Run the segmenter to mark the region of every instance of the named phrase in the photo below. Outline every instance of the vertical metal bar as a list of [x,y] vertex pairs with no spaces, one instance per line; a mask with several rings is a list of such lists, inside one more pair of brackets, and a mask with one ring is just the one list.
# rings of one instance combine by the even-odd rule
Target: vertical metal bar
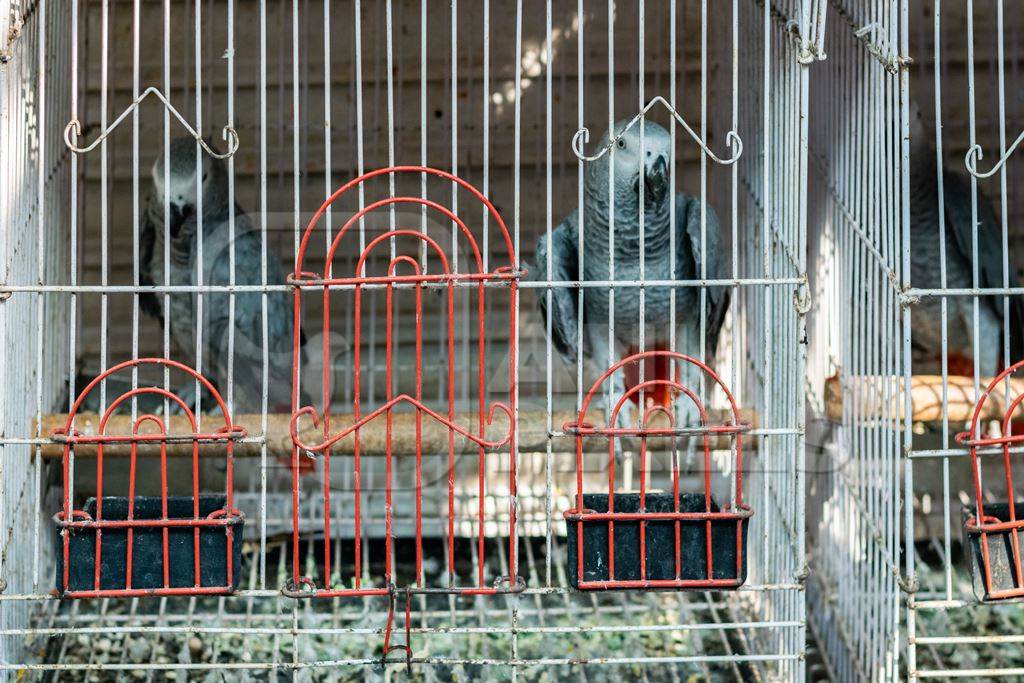
[[[908,116],[900,116],[900,161],[903,171],[901,175],[900,198],[901,285],[904,289],[910,285],[910,250],[913,246],[910,242],[910,191],[909,164],[910,158],[909,123]],[[908,455],[913,446],[912,399],[909,388],[912,371],[911,354],[911,307],[905,306],[902,311],[903,339],[902,351],[904,374],[904,385],[902,389],[904,398],[904,453]],[[904,457],[905,479],[904,501],[900,500],[898,486],[895,490],[896,496],[893,507],[898,510],[902,504],[905,509],[905,543],[912,544],[914,537],[914,518],[913,505],[905,504],[913,499],[913,465],[911,457]],[[907,666],[909,671],[916,671],[917,667],[914,639],[916,635],[915,613],[912,608],[908,613],[907,628],[908,656]],[[908,20],[908,2],[899,2],[900,54],[905,56],[909,51]],[[900,108],[902,112],[909,112],[909,74],[905,67],[899,72]],[[906,552],[905,569],[907,577],[913,580],[915,576],[915,552]],[[899,653],[899,634],[897,629],[893,635],[893,652]]]
[[[645,74],[644,53],[646,36],[645,31],[645,0],[638,0],[637,35],[637,53],[638,109],[641,113],[639,133],[641,169],[645,159],[646,145],[645,133],[646,125],[646,115],[644,111],[645,99]],[[642,282],[646,280],[645,197],[645,173],[640,171],[638,179],[638,213],[637,217],[639,236],[639,278]],[[646,288],[640,287],[638,292],[639,306],[639,314],[638,347],[642,354],[646,349]],[[641,390],[638,396],[638,422],[636,426],[640,427],[642,416],[646,406],[646,391]],[[638,383],[643,386],[645,378],[645,362],[638,363]],[[641,522],[641,530],[645,529],[645,523]],[[674,205],[674,197],[671,201]]]
[[[70,210],[69,284],[73,286],[78,283],[78,154],[72,152],[70,166]],[[78,92],[79,0],[73,0],[71,14],[71,97],[71,118],[78,121]],[[70,294],[69,317],[68,376],[68,409],[73,405],[76,391],[75,375],[77,347],[77,295],[74,291]],[[74,449],[68,448],[65,452],[64,475],[65,490],[64,503],[65,515],[69,514],[69,502],[74,499],[74,482],[75,464]]]
[[[585,67],[585,35],[586,15],[584,9],[584,0],[577,0],[576,18],[578,22],[577,47],[577,130],[584,127],[585,91],[586,72]],[[587,216],[585,210],[585,176],[584,161],[579,159],[577,165],[577,213],[578,217],[577,238],[578,267],[576,276],[580,281],[584,279],[585,263],[584,236]],[[581,286],[577,291],[577,318],[576,322],[577,348],[583,349],[584,339],[584,329],[583,316],[585,293]],[[584,389],[583,378],[583,369],[584,359],[582,354],[577,354],[576,371],[576,412],[581,409]]]
[[[771,251],[771,213],[773,209],[771,176],[774,159],[771,142],[771,55],[771,24],[770,3],[765,3],[763,10],[763,52],[762,121],[763,151],[761,237],[762,243],[761,266],[764,277],[770,277],[772,272],[770,259]],[[763,396],[768,397],[772,395],[772,369],[770,364],[771,346],[771,315],[762,315],[762,329],[761,333],[762,355]],[[758,446],[764,471],[772,471],[772,439],[760,437]],[[764,305],[762,310],[767,313],[772,310],[772,288],[766,284],[763,288]],[[765,525],[762,537],[762,557],[766,559],[769,555],[769,526]],[[765,426],[773,426],[774,411],[770,402],[765,400]],[[762,477],[762,502],[768,501],[768,477]],[[702,234],[705,220],[702,216]]]
[[[512,404],[513,438],[509,446],[509,465],[510,473],[509,510],[511,531],[509,545],[510,584],[515,585],[518,573],[517,521],[517,478],[518,440],[513,437],[519,425],[519,367],[514,350],[519,348],[519,327],[517,322],[520,318],[519,301],[514,281],[510,292],[512,313],[511,322],[513,342],[510,348],[510,364],[512,387]],[[520,195],[521,187],[520,169],[521,149],[522,47],[523,34],[522,30],[523,8],[522,0],[517,0],[516,9],[515,52],[515,83],[514,146],[514,196],[513,259],[518,270],[522,271]],[[517,600],[512,604],[511,616],[512,638],[511,649],[513,658],[519,657],[518,636],[515,630],[519,619],[519,604]],[[513,681],[518,675],[518,668],[513,667]]]
[[[101,187],[100,206],[100,213],[101,285],[105,287],[109,284],[108,198],[108,151],[106,138],[100,144],[100,183]],[[108,51],[109,37],[109,0],[102,0],[101,8],[100,65],[101,74],[100,113],[100,127],[105,131],[108,121],[108,98],[109,76]],[[107,331],[108,319],[108,295],[104,292],[100,297],[100,356],[99,360],[101,372],[105,371],[108,357]],[[106,406],[106,382],[100,384],[100,394],[101,412]],[[97,538],[101,535],[98,531]]]
[[[427,159],[427,0],[421,0],[420,5],[420,103],[420,117],[419,121],[420,137],[420,165],[424,167],[428,166]],[[420,248],[420,261],[423,272],[427,270],[427,242],[422,242]],[[420,207],[420,230],[425,236],[427,232],[426,205]],[[427,199],[427,174],[421,174],[420,195],[423,199]]]
[[[449,106],[451,111],[450,166],[452,175],[458,176],[458,156],[457,59],[458,33],[458,15],[457,0],[450,0],[450,43],[449,47],[450,67],[449,75],[450,81]],[[448,419],[454,421],[455,409],[455,397],[454,300],[454,289],[449,287],[446,298],[448,318],[447,322],[448,342],[447,348],[448,372],[446,385],[448,401]],[[449,430],[448,470],[449,488],[449,519],[448,523],[450,570],[450,586],[455,584],[454,557],[454,504],[455,488],[454,431]],[[457,227],[451,222],[449,228],[453,272],[458,272],[458,254]],[[457,213],[457,184],[451,183],[451,209]],[[478,561],[483,562],[482,556]]]
[[[801,343],[807,336],[807,318],[799,312],[796,331],[796,366],[788,384],[792,402],[789,419],[797,428],[800,436],[788,437],[796,442],[793,490],[795,501],[795,520],[791,528],[796,537],[796,547],[787,576],[802,582],[806,566],[806,471],[806,425],[805,398],[802,389],[807,370],[808,345]],[[792,184],[799,201],[798,219],[795,225],[799,277],[807,278],[809,144],[810,80],[809,70],[804,64],[796,68],[800,71],[798,173]],[[802,589],[791,596],[792,616],[802,624],[793,635],[792,650],[803,654],[807,643],[806,592]],[[806,661],[802,658],[795,662],[795,678],[802,680],[806,678]],[[803,36],[808,40],[808,29],[805,25]],[[810,296],[810,292],[805,290],[804,295]]]
[[[37,245],[36,275],[38,284],[43,284],[46,278],[45,244],[46,204],[46,160],[47,98],[46,81],[47,41],[46,0],[40,0],[38,5],[37,66],[37,99],[38,105],[36,191]],[[41,437],[42,404],[44,370],[43,365],[43,349],[48,340],[44,340],[45,333],[44,320],[45,294],[39,293],[36,297],[36,318],[37,328],[35,414],[36,422],[35,437]],[[42,514],[36,514],[32,558],[32,591],[38,591],[40,578],[40,530]],[[36,506],[41,508],[42,486],[42,455],[40,445],[34,449],[33,481],[36,494]],[[7,449],[0,449],[0,458],[7,456]]]
[[[259,129],[259,197],[261,256],[261,283],[266,284],[267,278],[265,254],[266,250],[268,207],[267,178],[267,29],[266,0],[259,0],[259,110],[260,114]],[[260,450],[260,539],[259,584],[261,589],[265,589],[267,584],[266,561],[267,495],[267,449],[264,443]],[[267,293],[263,292],[261,296],[262,333],[264,350],[262,371],[265,386],[268,373],[269,358],[266,352],[268,333],[267,327],[268,311]],[[297,557],[298,535],[296,531],[293,540],[293,550]],[[293,449],[293,462],[298,456],[297,450]],[[266,400],[260,408],[266,414]],[[261,425],[265,433],[266,425]]]
[[[552,281],[553,255],[552,233],[553,215],[553,202],[552,179],[553,170],[552,91],[553,54],[552,45],[552,4],[550,0],[545,3],[545,62],[546,66],[545,83],[545,237],[548,247],[546,251],[546,280]],[[550,586],[551,578],[552,492],[553,482],[551,469],[553,456],[551,435],[554,429],[552,388],[553,380],[553,359],[551,339],[552,323],[552,315],[548,315],[546,320],[545,355],[545,408],[546,414],[545,469],[545,584]],[[546,298],[546,310],[553,311],[553,291],[549,287],[543,294]],[[582,73],[578,76],[582,82]]]
[[[325,0],[323,6],[323,44],[324,56],[323,60],[324,78],[323,89],[324,109],[324,197],[332,195],[332,136],[331,59],[330,0]],[[330,474],[331,450],[325,449],[323,459],[323,467],[321,471],[323,493],[325,497],[324,518],[325,540],[325,558],[329,558],[332,549],[333,537],[330,530]],[[327,357],[327,362],[322,369],[325,425],[327,423],[332,386],[328,389],[328,379],[333,377],[333,360]],[[325,250],[329,250],[332,242],[332,210],[329,205],[325,211],[324,219],[325,229]],[[333,585],[334,578],[330,570],[331,562],[326,561],[322,585],[329,587]],[[330,306],[330,297],[327,293],[324,298],[326,308]],[[337,551],[340,555],[341,540],[337,539]],[[328,268],[334,264],[325,264],[323,273],[326,275]],[[329,348],[326,337],[324,343],[325,350]],[[340,557],[334,565],[340,567]],[[301,353],[295,362],[301,362]],[[295,259],[299,258],[296,252]]]
[[[934,92],[936,177],[940,280],[940,287],[944,290],[947,286],[946,230],[944,205],[943,138],[941,58],[941,22],[942,0],[934,0],[933,23],[933,37],[934,45],[933,54]],[[948,390],[948,298],[942,297],[940,301],[942,335],[940,348],[941,358],[942,392],[942,448],[949,448]],[[949,484],[949,458],[942,458],[942,468],[944,521],[943,525],[944,541],[944,550],[946,557],[950,557]],[[948,563],[944,571],[947,597],[952,600],[952,568]]]
[[[202,180],[203,174],[203,151],[197,140],[195,147],[195,159],[197,242],[196,261],[196,283],[201,287],[204,283],[205,267],[203,217],[204,209]],[[195,85],[194,92],[195,102],[196,130],[203,131],[202,72],[202,25],[201,2],[196,0],[194,7],[194,57]],[[200,291],[195,298],[195,331],[196,355],[194,368],[200,375],[203,371],[205,314],[204,309],[204,296]],[[199,519],[198,470],[198,444],[193,445],[193,518]],[[200,582],[200,543],[199,528],[193,530],[194,581],[197,586]],[[197,426],[195,431],[201,431],[202,411],[202,387],[197,377],[193,380]],[[169,554],[165,552],[164,561],[166,566],[170,564]],[[165,487],[164,492],[165,499],[168,493]],[[230,482],[230,473],[225,480]]]

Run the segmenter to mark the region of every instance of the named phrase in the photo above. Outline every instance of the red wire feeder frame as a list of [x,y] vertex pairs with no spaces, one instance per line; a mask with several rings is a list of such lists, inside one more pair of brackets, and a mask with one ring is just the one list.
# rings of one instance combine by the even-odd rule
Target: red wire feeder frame
[[[742,434],[750,429],[750,424],[742,421],[733,395],[713,370],[695,358],[676,352],[658,350],[634,354],[616,363],[594,382],[585,397],[576,422],[564,424],[563,431],[576,436],[576,507],[563,513],[568,525],[575,525],[575,542],[570,541],[570,554],[575,544],[575,578],[576,587],[582,590],[633,589],[727,589],[740,587],[745,580],[745,524],[754,512],[742,499]],[[584,421],[592,400],[602,390],[602,386],[614,373],[631,365],[649,364],[660,355],[670,364],[677,362],[695,365],[721,388],[729,403],[733,420],[723,424],[709,425],[706,407],[693,390],[674,379],[653,379],[640,382],[629,388],[611,409],[608,425],[616,425],[619,413],[627,402],[662,387],[679,400],[691,400],[699,411],[702,427],[677,430],[672,410],[654,403],[643,409],[637,428],[597,427]],[[703,503],[695,510],[681,510],[680,475],[677,456],[672,459],[672,492],[670,510],[654,512],[647,509],[650,494],[647,476],[649,438],[677,437],[684,435],[703,438]],[[616,440],[624,437],[639,439],[639,507],[637,511],[617,511],[615,506]],[[605,437],[608,441],[607,463],[608,473],[607,506],[604,511],[587,510],[584,500],[584,438]],[[735,504],[718,509],[711,496],[711,435],[729,435],[735,447]],[[669,578],[651,578],[648,564],[650,525],[657,522],[663,527],[668,521],[673,525],[671,547],[674,552],[674,573],[668,569]],[[616,561],[623,562],[623,553],[616,554],[616,523],[638,523],[638,578],[616,578]],[[589,547],[584,537],[584,525],[592,527],[594,522],[607,523],[607,554],[601,563],[606,564],[607,579],[586,578],[584,560],[596,551],[603,554],[604,549]],[[702,532],[703,561],[688,571],[683,565],[681,538],[688,527],[698,535]],[[719,553],[725,547],[735,558],[735,571],[730,561],[715,560],[712,539],[714,535]],[[668,427],[650,427],[650,422],[657,413],[668,419]],[[705,577],[691,579],[687,574]],[[734,551],[730,538],[735,537]],[[661,545],[661,552],[670,550]]]
[[[1024,519],[1018,518],[1010,450],[1024,444],[1024,434],[1013,434],[1014,416],[1024,399],[1024,393],[1008,401],[1000,422],[1000,437],[983,436],[979,431],[985,427],[979,425],[985,404],[999,385],[1024,366],[1023,360],[1011,366],[991,380],[978,401],[973,412],[969,430],[956,435],[956,440],[969,448],[974,489],[973,511],[965,512],[964,528],[969,538],[983,590],[982,599],[994,601],[1024,597],[1024,576],[1019,535],[1024,526]],[[1006,503],[984,503],[980,455],[1002,454],[1003,477],[1006,487]]]
[[[390,606],[384,653],[400,648],[410,657],[408,646],[389,646],[396,593],[406,593],[406,611],[410,593],[438,593],[484,595],[519,592],[526,586],[517,570],[515,431],[516,301],[519,276],[512,241],[504,221],[487,197],[466,181],[442,170],[416,166],[400,166],[376,170],[353,179],[332,194],[315,213],[304,232],[290,283],[294,285],[293,408],[291,431],[293,442],[293,573],[282,593],[293,598],[389,595]],[[301,451],[323,455],[323,518],[323,577],[332,576],[330,490],[331,446],[350,435],[353,440],[354,569],[351,586],[320,586],[301,574],[299,544]],[[485,272],[483,256],[470,228],[449,208],[423,197],[392,196],[369,204],[351,216],[334,236],[328,248],[324,275],[303,270],[307,249],[319,222],[331,205],[372,178],[390,178],[399,174],[431,175],[453,183],[476,198],[486,209],[507,249],[508,264]],[[448,586],[437,588],[424,586],[422,516],[422,419],[437,420],[448,428]],[[395,587],[392,523],[393,410],[405,403],[415,409],[415,581],[406,588]],[[450,258],[438,242],[419,229],[393,227],[370,240],[361,252],[353,276],[338,277],[331,271],[334,258],[343,239],[368,213],[403,205],[438,213],[455,227],[471,255],[472,272],[452,272]],[[386,421],[385,462],[385,566],[383,582],[369,587],[363,583],[362,502],[360,429],[378,418]],[[475,584],[464,586],[455,585],[455,446],[456,434],[477,444],[479,513],[478,568]],[[354,288],[353,329],[353,423],[332,435],[330,428],[331,379],[330,290],[337,285]],[[484,582],[484,539],[485,453],[508,448],[508,573],[489,586]],[[477,426],[465,428],[456,421],[455,386],[455,289],[457,285],[476,290]],[[384,403],[369,410],[361,402],[362,295],[368,285],[386,289],[386,394]],[[441,413],[423,403],[423,296],[428,284],[443,288],[446,308],[447,408]],[[323,413],[298,405],[302,288],[315,288],[323,291]],[[486,406],[487,380],[485,373],[485,301],[488,290],[496,287],[509,292],[508,331],[509,335],[508,400]],[[415,387],[413,395],[394,393],[393,295],[397,284],[413,290],[415,301]],[[440,262],[442,272],[427,274],[417,259],[407,255],[392,256],[385,275],[366,275],[365,266],[374,249],[396,243],[415,244]],[[322,431],[323,440],[314,444],[303,443],[299,435],[298,420],[307,414]],[[508,433],[498,440],[487,440],[484,432],[499,410],[509,421]],[[411,272],[399,275],[400,267]]]
[[[233,443],[246,436],[246,429],[232,424],[228,408],[213,385],[192,368],[165,358],[141,358],[120,363],[97,376],[79,394],[63,427],[53,431],[52,438],[63,445],[63,508],[52,518],[60,534],[63,569],[57,576],[61,596],[75,598],[214,595],[232,593],[236,580],[233,561],[237,548],[235,533],[245,516],[233,507]],[[183,372],[201,384],[212,396],[223,416],[223,426],[213,431],[201,431],[191,407],[174,393],[155,386],[137,387],[113,399],[100,418],[96,435],[84,435],[75,429],[75,419],[89,393],[107,378],[123,370],[145,365],[155,365]],[[109,418],[124,404],[144,395],[156,395],[183,412],[192,430],[188,434],[169,434],[164,417],[144,413],[134,419],[131,435],[107,434]],[[104,446],[130,444],[127,513],[123,518],[116,512],[104,519]],[[226,505],[210,512],[200,512],[199,448],[207,443],[223,447],[226,469]],[[176,501],[191,507],[190,514],[169,516],[167,443],[192,443],[192,497]],[[74,449],[78,444],[87,444],[96,448],[96,493],[94,514],[73,507],[72,492]],[[136,509],[141,499],[136,497],[139,445],[159,447],[160,473],[160,512],[150,515]],[[94,538],[87,560],[92,566],[92,589],[72,589],[72,568],[88,571],[72,552],[72,537],[83,533]],[[135,556],[148,539],[156,542],[163,572],[158,572],[152,562],[155,558],[146,556],[147,568],[141,565],[143,558]],[[118,565],[124,560],[123,588],[102,588],[112,580],[103,575],[102,568]],[[137,570],[154,572],[156,586],[133,586],[133,559]],[[224,540],[214,539],[214,545],[225,550],[211,554],[209,543],[201,542],[201,533],[224,529]],[[204,585],[204,561],[219,568],[215,572],[226,580]],[[107,547],[124,545],[124,555],[104,558],[104,532],[108,533]],[[187,550],[191,550],[191,568],[181,566],[180,559],[189,560]],[[191,544],[180,534],[191,529]],[[151,539],[156,531],[163,539]]]

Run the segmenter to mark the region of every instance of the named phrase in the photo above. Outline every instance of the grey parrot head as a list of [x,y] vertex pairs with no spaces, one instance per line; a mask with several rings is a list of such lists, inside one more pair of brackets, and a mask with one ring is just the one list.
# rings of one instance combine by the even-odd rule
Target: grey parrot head
[[[641,150],[641,123],[639,122],[624,132],[614,143],[614,155],[610,152],[590,165],[586,181],[589,192],[606,197],[608,192],[608,175],[613,172],[616,207],[628,211],[638,209],[642,176],[645,207],[650,210],[664,205],[668,192],[670,179],[671,139],[668,131],[654,121],[643,121],[643,145]],[[612,135],[606,132],[599,144],[603,148],[625,129],[629,120],[616,121]]]
[[[163,151],[152,166],[153,192],[151,200],[161,207],[167,202],[170,213],[169,231],[173,239],[178,237],[189,218],[196,214],[198,205],[197,193],[201,190],[204,215],[216,214],[227,205],[228,196],[227,179],[227,170],[222,160],[212,157],[200,149],[201,175],[197,180],[197,146],[195,138],[186,136],[171,140],[169,155],[169,175],[165,175],[165,163]],[[212,141],[207,137],[206,144],[213,148]]]

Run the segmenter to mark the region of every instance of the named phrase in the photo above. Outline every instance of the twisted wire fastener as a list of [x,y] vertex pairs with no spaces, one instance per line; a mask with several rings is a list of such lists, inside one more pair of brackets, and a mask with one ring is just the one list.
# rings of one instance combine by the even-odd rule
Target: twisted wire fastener
[[990,177],[999,171],[1016,149],[1024,140],[1024,131],[1022,131],[994,166],[988,172],[981,172],[977,170],[977,162],[983,159],[983,152],[981,146],[977,144],[973,145],[968,151],[965,157],[965,165],[973,177],[981,179]]
[[657,104],[662,104],[711,160],[722,165],[730,165],[736,162],[742,154],[743,148],[742,140],[735,131],[729,131],[726,136],[726,145],[734,150],[733,156],[725,159],[720,158],[711,151],[700,137],[687,123],[675,108],[661,96],[656,96],[613,138],[603,147],[594,154],[589,156],[585,154],[582,146],[590,141],[590,130],[586,127],[580,128],[573,137],[572,148],[575,155],[582,161],[594,161],[605,155],[625,134],[632,127],[651,109]]
[[237,132],[230,126],[225,126],[222,130],[222,139],[228,143],[228,151],[223,154],[219,154],[209,147],[202,137],[173,106],[160,90],[152,86],[143,91],[90,145],[78,148],[72,138],[76,141],[83,131],[80,121],[76,119],[69,121],[64,131],[64,139],[66,146],[74,152],[80,154],[86,153],[92,150],[107,137],[124,121],[131,112],[138,108],[141,102],[149,95],[155,95],[197,142],[207,154],[218,159],[225,159],[232,156],[237,150],[239,145]]

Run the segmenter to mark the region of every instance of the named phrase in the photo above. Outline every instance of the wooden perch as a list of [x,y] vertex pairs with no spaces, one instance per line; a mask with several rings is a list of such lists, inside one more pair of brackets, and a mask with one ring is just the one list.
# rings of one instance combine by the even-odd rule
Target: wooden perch
[[[845,400],[849,400],[851,407],[857,406],[858,419],[888,418],[902,421],[904,417],[903,377],[885,376],[870,376],[840,377],[832,376],[826,382],[825,391],[826,413],[829,420],[842,421]],[[912,417],[914,422],[937,422],[943,419],[943,377],[938,375],[916,375],[911,377]],[[947,403],[946,414],[951,423],[963,423],[970,420],[977,400],[992,378],[981,378],[979,382],[980,392],[975,392],[973,377],[949,376],[947,380]],[[1001,419],[1009,401],[1024,391],[1024,379],[1010,378],[1008,397],[1005,384],[1001,382],[985,403],[981,417],[985,420]]]
[[[520,411],[519,428],[516,436],[521,452],[545,450],[547,435],[547,416],[543,411]],[[291,457],[290,414],[268,414],[267,419],[267,457]],[[415,414],[411,412],[394,412],[392,418],[392,453],[397,456],[415,454]],[[444,425],[425,415],[422,421],[421,443],[424,454],[447,453],[449,432]],[[360,430],[361,456],[384,456],[386,443],[385,418],[381,416]],[[75,428],[83,435],[96,435],[99,419],[95,413],[78,413]],[[114,435],[131,434],[130,414],[116,414],[108,422],[107,433]],[[498,410],[492,425],[485,428],[486,439],[495,440],[503,437],[508,427],[505,416]],[[241,414],[234,419],[235,424],[247,428],[250,435],[259,435],[262,416],[258,414]],[[67,414],[43,415],[41,433],[47,435],[66,424]],[[302,418],[300,436],[307,444],[322,441],[322,434],[308,419]],[[235,457],[260,457],[260,443],[242,443],[235,444]],[[191,457],[192,443],[171,442],[167,447],[168,457]],[[185,417],[174,415],[169,419],[169,434],[190,434]],[[577,414],[564,411],[555,411],[552,421],[554,431],[561,431],[563,424],[575,420]],[[350,435],[332,446],[332,454],[347,455],[353,454],[354,440]],[[109,444],[104,446],[104,456],[127,457],[130,453],[129,444]],[[354,421],[351,414],[331,415],[331,432],[336,433]],[[456,421],[475,433],[479,424],[476,413],[456,414]],[[471,441],[455,434],[456,453],[476,453],[478,447]],[[43,458],[61,458],[63,453],[63,443],[49,443],[42,446]],[[200,456],[223,457],[223,445],[204,445],[200,447]],[[607,450],[607,439],[594,438],[583,441],[587,451]],[[96,445],[80,444],[75,447],[75,457],[96,457]],[[572,436],[562,436],[554,440],[558,451],[574,450]],[[139,456],[157,456],[160,448],[154,444],[139,444]],[[214,430],[224,422],[218,415],[211,415],[203,421],[204,430]],[[729,439],[713,436],[712,443],[715,448],[729,448]],[[713,420],[728,420],[724,410],[711,410]],[[755,439],[747,437],[744,442],[745,450],[754,450]],[[752,411],[744,411],[743,418],[756,426]],[[603,423],[603,414],[591,413],[591,422]]]

